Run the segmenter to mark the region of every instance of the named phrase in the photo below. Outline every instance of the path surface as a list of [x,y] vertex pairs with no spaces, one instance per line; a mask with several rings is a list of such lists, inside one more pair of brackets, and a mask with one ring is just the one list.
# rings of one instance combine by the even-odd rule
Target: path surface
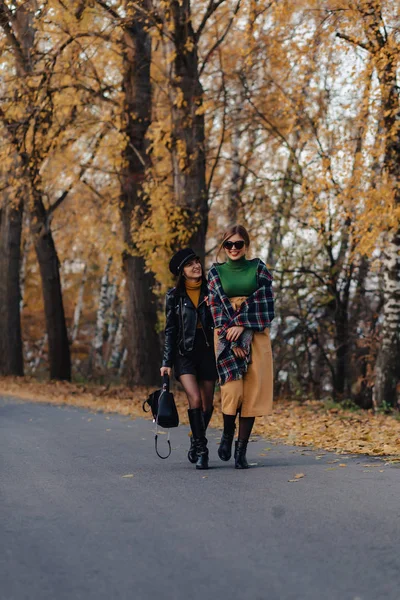
[[[173,455],[163,462],[153,452],[152,422],[87,412],[82,410],[24,403],[4,398],[0,402],[0,600],[118,600],[379,600],[400,598],[400,469],[368,458],[347,458],[259,441],[249,444],[249,460],[258,464],[247,472],[235,471],[231,463],[221,463],[216,454],[217,431],[210,431],[211,461],[213,468],[206,472],[197,471],[186,461],[187,427],[173,431]],[[300,472],[306,476],[295,482],[287,482]]]

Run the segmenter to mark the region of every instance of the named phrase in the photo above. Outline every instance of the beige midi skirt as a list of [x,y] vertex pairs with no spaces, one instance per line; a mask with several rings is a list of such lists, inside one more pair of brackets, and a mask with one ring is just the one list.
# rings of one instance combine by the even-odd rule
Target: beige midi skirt
[[[221,387],[221,408],[223,413],[229,415],[236,415],[239,410],[242,417],[255,417],[271,415],[273,404],[273,362],[269,327],[261,332],[254,332],[251,348],[251,361],[247,371],[241,379],[228,382]],[[239,308],[246,297],[233,297],[230,301],[235,310]],[[215,347],[218,335],[216,330],[215,335]]]

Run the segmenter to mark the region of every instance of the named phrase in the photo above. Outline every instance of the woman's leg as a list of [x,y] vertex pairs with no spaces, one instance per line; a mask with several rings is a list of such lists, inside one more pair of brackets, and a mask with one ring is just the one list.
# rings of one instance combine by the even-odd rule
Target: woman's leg
[[182,385],[187,396],[190,409],[202,408],[202,399],[199,385],[196,378],[194,374],[184,374],[180,376],[179,380]]
[[202,409],[204,413],[212,410],[213,406],[213,399],[214,395],[215,381],[202,380],[198,382],[200,391],[202,404]]
[[229,415],[223,414],[224,430],[224,434],[234,437],[235,427],[236,415]]
[[206,431],[210,421],[213,413],[213,399],[214,395],[215,381],[207,380],[199,380],[199,385],[202,403],[202,407],[205,425]]
[[239,420],[239,432],[238,439],[243,441],[247,443],[251,434],[255,419],[255,417],[241,417],[240,415]]

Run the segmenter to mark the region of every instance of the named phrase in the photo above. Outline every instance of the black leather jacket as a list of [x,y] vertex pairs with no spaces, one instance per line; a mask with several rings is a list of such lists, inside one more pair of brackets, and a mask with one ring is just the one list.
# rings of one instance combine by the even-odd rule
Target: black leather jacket
[[213,347],[213,322],[210,311],[206,302],[207,294],[206,285],[201,290],[198,307],[196,309],[189,297],[184,290],[176,292],[176,288],[170,289],[166,295],[166,316],[165,339],[163,361],[162,366],[172,367],[175,357],[178,352],[183,355],[193,350],[197,326],[197,321],[199,317],[202,327],[202,332],[205,337],[207,345],[212,349]]

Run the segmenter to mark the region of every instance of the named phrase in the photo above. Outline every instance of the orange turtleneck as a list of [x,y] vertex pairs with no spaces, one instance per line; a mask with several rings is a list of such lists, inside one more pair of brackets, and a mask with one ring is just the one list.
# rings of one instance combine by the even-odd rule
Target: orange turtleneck
[[[186,292],[195,307],[197,308],[199,301],[201,290],[202,282],[201,278],[198,282],[185,280],[185,284]],[[199,319],[197,323],[197,328],[201,328],[201,324]]]

